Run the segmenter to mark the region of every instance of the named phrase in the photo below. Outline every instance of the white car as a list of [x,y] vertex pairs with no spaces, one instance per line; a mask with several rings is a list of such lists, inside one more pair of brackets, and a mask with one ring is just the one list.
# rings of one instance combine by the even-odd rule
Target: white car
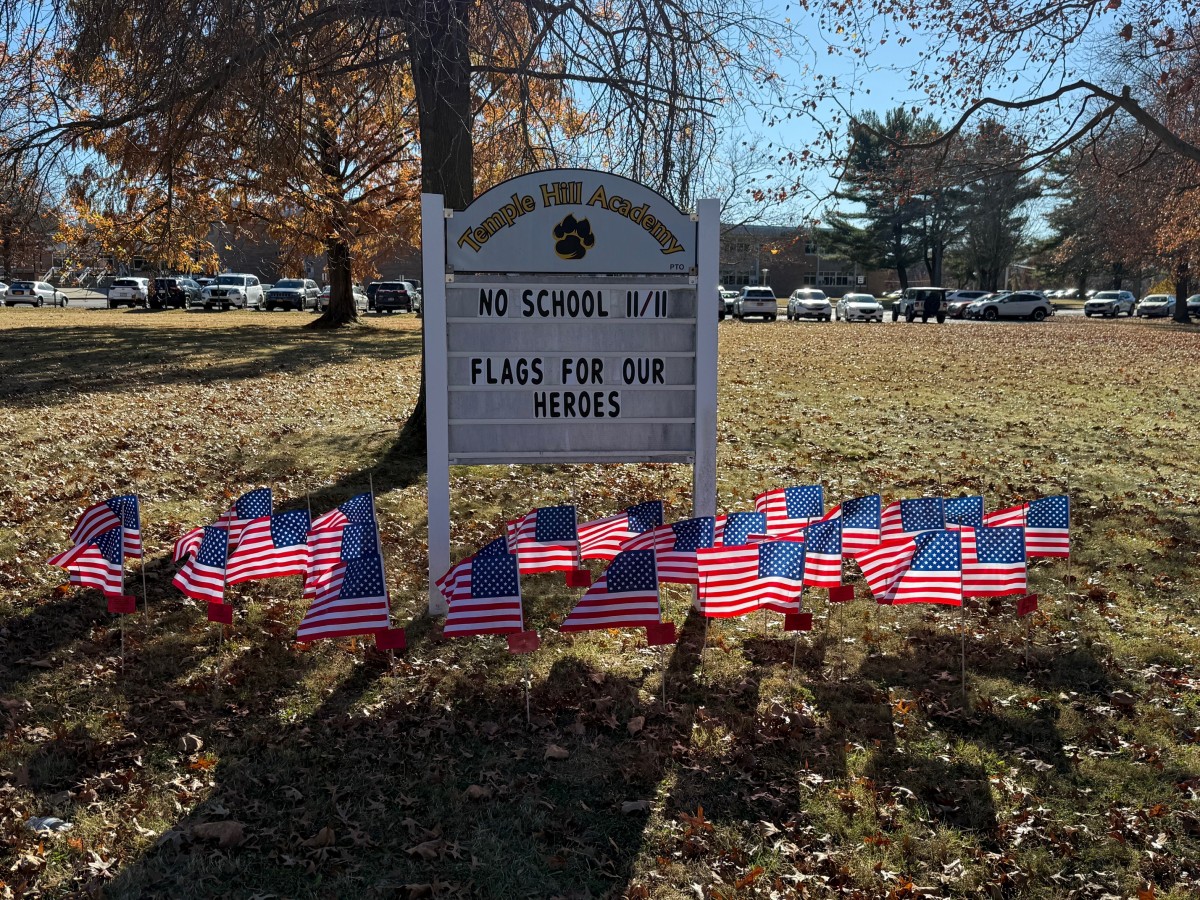
[[[358,284],[352,284],[352,296],[354,300],[356,308],[360,311],[366,311],[368,307],[368,298],[363,287]],[[328,308],[331,292],[331,285],[326,285],[321,289],[318,302],[317,311],[322,312]]]
[[10,285],[4,301],[5,306],[13,306],[19,303],[35,306],[42,306],[47,303],[65,306],[67,302],[66,295],[56,290],[52,284],[40,281],[15,281]]
[[1129,318],[1134,315],[1136,300],[1131,292],[1123,290],[1105,290],[1095,292],[1087,301],[1084,306],[1084,314],[1088,317],[1095,315],[1117,318],[1123,310]]
[[1152,318],[1159,317],[1170,317],[1174,314],[1176,299],[1174,295],[1162,294],[1150,294],[1143,298],[1138,305],[1135,312],[1138,317]]
[[775,321],[777,317],[778,303],[772,288],[763,286],[747,286],[742,289],[734,303],[734,318],[743,320],[748,316],[760,316],[766,321]]
[[811,288],[802,288],[794,291],[790,296],[787,303],[787,319],[792,320],[798,320],[802,318],[810,318],[821,321],[831,321],[832,307],[826,294],[822,290]]
[[0,282],[0,301],[3,301],[7,294],[8,290],[8,286],[2,282]]
[[883,322],[883,308],[873,295],[862,293],[851,293],[844,296],[837,301],[834,313],[835,319],[842,321],[868,321]]
[[213,283],[205,287],[202,294],[204,309],[218,308],[225,310],[235,307],[247,308],[254,307],[261,307],[263,302],[263,293],[261,284],[257,276],[237,273],[226,273],[217,276]]
[[125,305],[134,308],[146,307],[150,291],[150,283],[148,278],[136,277],[119,277],[114,280],[109,288],[107,304],[109,309],[115,309]]

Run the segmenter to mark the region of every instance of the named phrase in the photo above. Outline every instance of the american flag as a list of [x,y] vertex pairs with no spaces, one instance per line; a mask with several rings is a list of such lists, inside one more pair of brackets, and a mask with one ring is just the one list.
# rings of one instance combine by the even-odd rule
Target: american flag
[[848,500],[836,506],[825,516],[823,520],[842,519],[842,555],[854,556],[879,545],[881,538],[881,496],[874,494]]
[[960,536],[957,532],[940,530],[918,534],[913,538],[914,550],[910,563],[894,585],[890,593],[890,602],[894,604],[927,603],[962,606],[962,574]]
[[343,530],[347,524],[370,524],[374,522],[374,507],[371,493],[365,493],[353,497],[336,508],[312,520],[308,538],[310,557],[310,570],[316,572],[335,565],[341,560]]
[[1020,527],[976,528],[960,526],[963,568],[963,595],[977,597],[1022,594],[1027,593],[1027,568],[1024,532]]
[[[379,555],[379,540],[375,522],[349,522],[340,528],[341,541],[336,563],[315,567],[309,562],[305,571],[303,596],[309,600],[313,599],[326,581],[325,575],[341,562]],[[311,554],[311,542],[306,545],[306,553]]]
[[62,568],[69,572],[71,583],[78,586],[98,588],[106,597],[123,597],[123,573],[124,563],[122,530],[119,524],[108,531],[95,535],[48,560],[48,564]]
[[247,493],[238,498],[232,507],[217,520],[216,526],[228,530],[230,543],[235,546],[240,541],[242,532],[252,520],[272,515],[272,492],[270,488],[260,488]]
[[490,634],[510,634],[524,631],[518,560],[513,554],[477,557],[472,560],[463,576],[458,579],[444,626],[444,635],[457,637]]
[[596,582],[591,586],[560,626],[561,631],[570,632],[616,628],[631,628],[657,624],[661,619],[661,614],[655,556],[653,549],[620,552]]
[[1070,499],[1064,495],[1056,495],[988,513],[984,517],[984,524],[988,527],[1024,527],[1026,531],[1026,551],[1028,557],[1068,557],[1070,553]]
[[389,604],[382,559],[378,554],[372,554],[340,563],[325,571],[317,591],[297,631],[297,641],[308,642],[320,639],[372,634],[389,626]]
[[477,557],[509,555],[507,538],[501,537],[495,539],[471,555],[456,563],[436,581],[436,585],[441,593],[448,603],[453,599],[455,589],[460,579],[469,577],[471,561]]
[[984,527],[984,498],[980,496],[963,496],[955,498],[945,498],[944,503],[944,511],[946,526],[959,525],[980,528]]
[[902,536],[913,535],[926,531],[944,529],[943,500],[934,496],[895,501],[889,504],[883,509],[881,517],[881,539],[886,540]]
[[579,566],[579,544],[576,525],[576,509],[572,504],[534,509],[511,524],[508,529],[509,549],[518,557],[519,569],[521,575],[574,570]]
[[142,554],[142,545],[138,499],[136,495],[120,495],[95,504],[84,511],[80,516],[71,534],[72,544],[80,544],[89,541],[94,537],[110,530],[115,527],[121,527],[123,532],[124,553],[127,558],[140,558]]
[[755,497],[755,509],[767,516],[767,533],[773,536],[791,532],[821,518],[824,513],[823,485],[806,485],[771,489]]
[[189,554],[196,554],[204,537],[204,526],[197,526],[186,533],[175,541],[173,560],[176,564]]
[[227,584],[232,585],[254,580],[307,574],[309,562],[309,547],[307,541],[310,519],[307,510],[296,510],[252,520],[243,530],[241,539],[228,561]]
[[739,546],[702,549],[697,552],[699,576],[698,598],[703,615],[712,618],[740,616],[761,608],[788,614],[799,612],[804,582],[805,542],[781,540]]
[[697,550],[714,546],[715,517],[700,517],[662,525],[634,537],[624,544],[622,550],[655,550],[659,581],[669,583],[696,584],[698,579],[697,564]]
[[171,583],[189,598],[215,603],[223,603],[229,537],[227,529],[217,526],[206,526],[198,549],[184,564]]
[[613,560],[620,551],[622,543],[631,537],[663,524],[664,505],[661,500],[646,502],[629,507],[622,513],[582,524],[577,527],[581,559]]
[[913,537],[900,537],[883,541],[872,549],[859,553],[856,558],[864,578],[878,603],[890,603],[890,592],[911,561],[916,548]]
[[805,530],[804,584],[811,587],[828,588],[840,586],[842,579],[843,535],[843,522],[840,517],[812,523]]
[[740,511],[717,516],[714,521],[714,545],[719,546],[740,546],[751,542],[751,535],[762,536],[768,534],[766,514],[761,512]]

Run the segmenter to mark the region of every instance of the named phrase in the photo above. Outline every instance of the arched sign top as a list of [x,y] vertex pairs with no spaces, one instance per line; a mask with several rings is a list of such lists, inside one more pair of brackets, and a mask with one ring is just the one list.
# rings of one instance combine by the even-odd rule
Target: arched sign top
[[455,272],[556,274],[631,274],[692,276],[697,264],[697,222],[657,192],[619,175],[584,169],[554,169],[525,174],[492,187],[446,221],[446,262]]

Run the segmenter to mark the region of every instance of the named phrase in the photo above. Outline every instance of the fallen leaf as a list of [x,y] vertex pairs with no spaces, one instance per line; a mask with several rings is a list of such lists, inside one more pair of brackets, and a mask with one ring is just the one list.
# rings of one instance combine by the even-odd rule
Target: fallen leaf
[[200,840],[211,841],[216,841],[220,847],[227,848],[239,845],[244,841],[244,827],[241,823],[234,820],[221,821],[198,824],[192,828],[192,835]]
[[405,852],[414,856],[418,856],[427,860],[431,860],[439,858],[444,847],[444,841],[440,839],[435,839],[423,842],[407,849]]
[[473,784],[465,790],[465,797],[470,800],[481,800],[491,798],[494,791],[489,787]]
[[628,733],[632,736],[638,734],[644,727],[646,721],[645,716],[636,716],[627,722],[627,727]]
[[301,842],[301,846],[314,849],[332,846],[336,841],[336,836],[332,828],[325,826],[318,831],[313,837]]
[[568,751],[564,748],[555,744],[551,744],[547,746],[544,755],[544,759],[559,760],[564,760],[568,759],[570,755]]
[[627,814],[649,810],[649,804],[646,799],[625,801],[621,804],[621,812]]

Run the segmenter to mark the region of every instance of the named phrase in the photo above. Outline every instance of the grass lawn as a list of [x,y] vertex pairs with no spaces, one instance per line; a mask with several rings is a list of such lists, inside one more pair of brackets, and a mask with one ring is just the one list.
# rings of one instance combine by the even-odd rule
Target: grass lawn
[[[966,614],[969,709],[961,703],[959,609],[877,607],[865,595],[830,612],[821,591],[806,599],[817,626],[796,645],[774,616],[714,622],[707,635],[680,588],[664,591],[681,640],[667,652],[646,648],[641,631],[567,636],[554,629],[578,595],[553,576],[525,579],[527,620],[543,637],[533,657],[509,657],[500,638],[446,642],[425,618],[424,463],[395,444],[419,380],[419,323],[403,315],[335,335],[301,332],[301,315],[12,309],[0,312],[0,612],[0,897],[598,897],[1195,897],[1200,890],[1200,693],[1198,687],[1200,563],[1199,332],[1144,321],[921,325],[721,324],[719,507],[738,510],[769,486],[823,481],[829,502],[875,490],[894,497],[984,491],[990,508],[1068,488],[1074,501],[1074,593],[1067,594],[1063,561],[1038,560],[1030,575],[1043,600],[1026,666],[1025,630],[1009,601],[972,603]],[[311,504],[317,514],[367,487],[376,488],[396,623],[409,627],[409,650],[394,662],[358,640],[305,647],[291,642],[303,608],[295,578],[234,587],[235,623],[223,636],[171,587],[170,542],[253,486],[272,485],[278,508]],[[674,518],[688,513],[690,475],[683,467],[547,467],[454,469],[455,553],[467,553],[528,507],[574,501],[582,521],[660,496]],[[65,545],[74,518],[87,502],[130,490],[142,495],[150,614],[125,617],[125,632],[94,593],[70,590],[44,560]],[[70,831],[39,838],[23,823],[50,814],[70,821]],[[533,723],[527,727],[521,679],[529,672]]]

